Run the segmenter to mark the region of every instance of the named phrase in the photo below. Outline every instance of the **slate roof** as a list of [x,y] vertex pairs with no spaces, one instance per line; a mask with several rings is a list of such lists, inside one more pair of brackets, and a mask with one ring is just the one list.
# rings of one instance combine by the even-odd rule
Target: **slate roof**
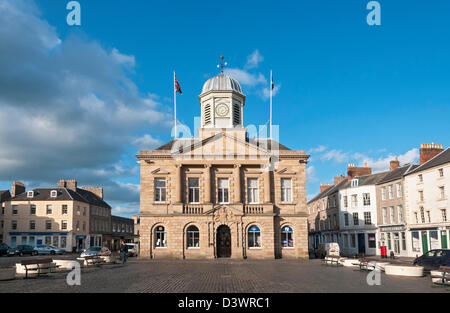
[[410,171],[406,174],[404,175],[407,175],[429,169],[446,164],[450,162],[450,148],[447,148],[442,152],[437,155],[423,164]]
[[0,201],[4,201],[10,198],[10,194],[9,190],[0,190]]
[[387,173],[388,174],[377,183],[378,184],[382,184],[390,182],[396,180],[401,179],[405,173],[413,167],[415,166],[407,163],[406,165],[399,167]]
[[[13,201],[27,201],[31,200],[36,201],[69,201],[73,200],[88,203],[97,206],[109,208],[111,207],[107,203],[91,192],[83,189],[77,188],[76,192],[72,190],[65,188],[37,188],[33,189],[34,193],[34,198],[27,198],[27,192],[17,195],[10,200]],[[51,191],[56,189],[57,193],[57,197],[51,197]]]
[[314,197],[314,198],[309,201],[308,200],[308,204],[324,197],[332,194],[335,192],[336,192],[343,188],[346,184],[347,182],[347,178],[336,185],[333,186],[320,193]]

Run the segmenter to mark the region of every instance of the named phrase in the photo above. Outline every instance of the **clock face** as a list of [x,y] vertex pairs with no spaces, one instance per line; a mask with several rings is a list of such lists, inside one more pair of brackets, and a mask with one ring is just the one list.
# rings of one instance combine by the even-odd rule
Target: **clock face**
[[229,111],[229,109],[227,105],[223,104],[219,104],[218,106],[217,104],[216,110],[216,114],[219,116],[223,117],[227,115],[228,115]]

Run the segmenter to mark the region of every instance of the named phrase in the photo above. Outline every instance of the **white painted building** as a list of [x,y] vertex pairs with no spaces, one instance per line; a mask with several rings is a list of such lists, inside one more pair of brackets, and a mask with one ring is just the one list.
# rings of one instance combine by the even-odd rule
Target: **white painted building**
[[[450,147],[425,162],[421,159],[421,165],[408,173],[404,175],[405,197],[405,209],[408,232],[408,255],[411,256],[421,255],[429,250],[449,247],[450,229],[450,203],[449,199],[450,195]],[[423,150],[443,149],[441,145],[422,145],[421,154],[422,159]]]
[[358,254],[371,255],[379,254],[378,250],[377,225],[376,183],[385,176],[387,172],[373,174],[355,177],[348,181],[346,185],[339,190],[339,207],[341,243],[341,255],[350,256]]

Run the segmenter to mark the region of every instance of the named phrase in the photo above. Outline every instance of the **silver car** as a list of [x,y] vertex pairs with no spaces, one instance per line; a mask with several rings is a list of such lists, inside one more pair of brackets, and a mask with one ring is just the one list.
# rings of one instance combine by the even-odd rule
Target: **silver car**
[[108,248],[99,246],[93,246],[85,250],[81,253],[80,257],[93,256],[109,256],[111,255],[111,251]]
[[60,254],[64,254],[65,252],[65,250],[63,249],[57,248],[50,245],[39,245],[34,247],[34,252],[35,250],[37,254],[41,255],[45,255],[49,254],[51,255]]

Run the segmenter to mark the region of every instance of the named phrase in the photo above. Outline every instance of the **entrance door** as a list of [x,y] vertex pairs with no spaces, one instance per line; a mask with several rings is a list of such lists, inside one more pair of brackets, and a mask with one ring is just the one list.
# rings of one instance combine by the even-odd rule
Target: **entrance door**
[[225,225],[221,225],[217,230],[217,257],[220,258],[227,258],[231,257],[231,236],[230,229],[229,227]]
[[358,253],[361,254],[366,253],[365,250],[365,234],[358,234]]
[[428,246],[427,231],[422,231],[422,252],[424,255],[427,251],[428,253]]

